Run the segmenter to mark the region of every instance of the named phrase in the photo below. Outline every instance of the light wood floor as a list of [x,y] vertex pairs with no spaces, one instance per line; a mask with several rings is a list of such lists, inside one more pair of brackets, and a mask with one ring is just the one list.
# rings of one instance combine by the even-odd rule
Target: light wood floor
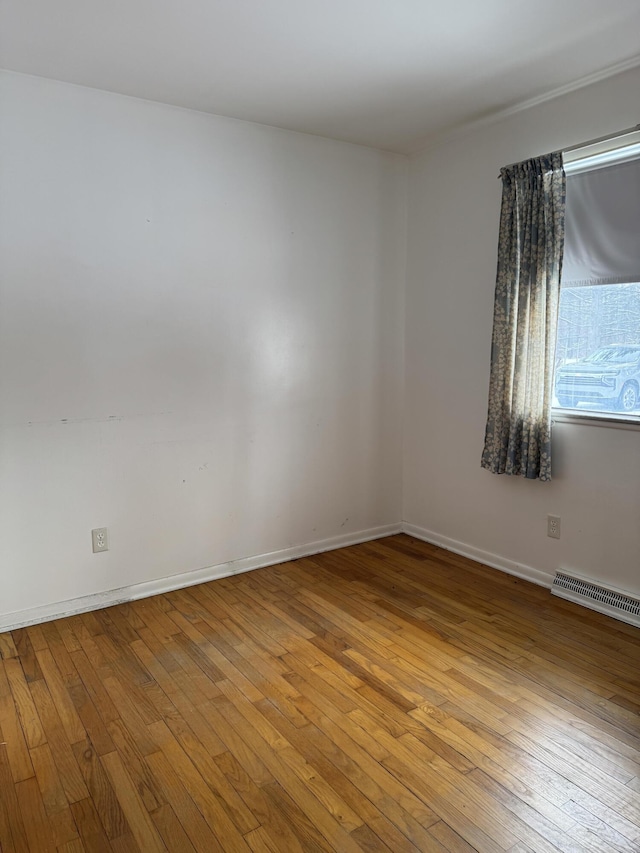
[[543,853],[554,851],[640,851],[640,631],[554,598],[545,590],[401,535],[140,601],[0,635],[0,840],[1,851],[178,851],[286,851],[461,851]]

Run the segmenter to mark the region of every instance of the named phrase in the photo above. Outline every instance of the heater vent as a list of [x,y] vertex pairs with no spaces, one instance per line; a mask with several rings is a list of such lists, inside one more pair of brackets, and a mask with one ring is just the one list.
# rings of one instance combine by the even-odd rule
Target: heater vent
[[611,616],[618,619],[640,627],[640,600],[628,596],[622,593],[561,573],[557,573],[554,579],[551,590],[554,594]]

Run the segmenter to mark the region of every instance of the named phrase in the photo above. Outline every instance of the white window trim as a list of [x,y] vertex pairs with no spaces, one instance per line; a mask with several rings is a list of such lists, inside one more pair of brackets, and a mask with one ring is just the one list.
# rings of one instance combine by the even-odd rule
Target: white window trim
[[[565,174],[572,174],[638,158],[640,154],[640,129],[626,134],[622,137],[608,139],[568,151],[563,154]],[[582,411],[552,407],[551,412],[552,423],[562,423],[575,425],[640,431],[640,416],[633,419],[611,413]]]
[[613,414],[583,411],[579,412],[572,410],[553,407],[551,411],[551,418],[552,424],[559,423],[583,426],[620,429],[640,432],[640,418],[632,420],[623,416],[618,417]]

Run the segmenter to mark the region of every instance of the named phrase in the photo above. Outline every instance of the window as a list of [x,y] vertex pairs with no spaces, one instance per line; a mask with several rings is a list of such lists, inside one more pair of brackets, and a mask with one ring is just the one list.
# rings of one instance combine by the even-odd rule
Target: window
[[640,422],[640,133],[625,136],[623,145],[615,141],[579,151],[565,157],[567,185],[565,252],[560,297],[554,380],[554,407],[588,416],[597,413],[617,414]]

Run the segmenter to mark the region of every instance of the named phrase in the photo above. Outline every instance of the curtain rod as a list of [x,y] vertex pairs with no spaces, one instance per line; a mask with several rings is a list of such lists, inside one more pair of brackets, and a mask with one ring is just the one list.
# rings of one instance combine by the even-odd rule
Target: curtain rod
[[[617,131],[603,136],[585,141],[569,147],[562,149],[562,153],[567,153],[616,138],[625,136],[636,132],[640,132],[640,124],[635,125],[635,126],[622,130]],[[503,168],[504,169],[509,169],[519,164],[517,163],[513,163]]]

